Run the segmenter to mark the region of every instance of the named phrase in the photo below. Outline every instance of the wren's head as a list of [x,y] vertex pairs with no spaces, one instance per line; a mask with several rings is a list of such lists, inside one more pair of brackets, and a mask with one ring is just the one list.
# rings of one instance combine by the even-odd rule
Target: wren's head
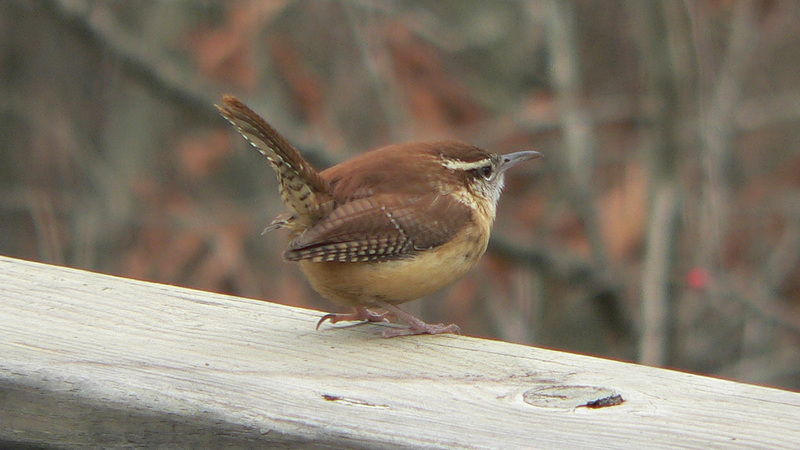
[[504,186],[505,171],[520,162],[543,156],[537,151],[526,151],[502,155],[491,153],[473,146],[469,146],[465,144],[451,144],[441,147],[439,154],[442,166],[450,173],[451,177],[460,180],[456,184],[464,187],[451,191],[460,201],[475,210],[481,210],[493,219],[496,207]]

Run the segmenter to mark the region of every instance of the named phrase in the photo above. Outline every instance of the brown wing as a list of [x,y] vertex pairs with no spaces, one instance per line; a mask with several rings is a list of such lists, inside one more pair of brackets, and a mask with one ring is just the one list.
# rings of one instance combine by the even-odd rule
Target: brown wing
[[448,241],[468,223],[471,213],[468,207],[448,197],[431,194],[400,200],[390,194],[381,194],[354,200],[339,206],[325,218],[291,242],[284,255],[287,260],[294,261],[298,260],[356,262],[394,260],[411,256],[417,252],[439,246]]

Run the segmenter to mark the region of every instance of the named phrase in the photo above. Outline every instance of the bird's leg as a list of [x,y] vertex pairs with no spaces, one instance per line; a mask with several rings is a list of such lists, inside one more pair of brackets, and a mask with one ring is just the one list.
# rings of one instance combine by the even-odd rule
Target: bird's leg
[[321,318],[316,327],[318,330],[321,324],[328,320],[332,323],[336,323],[342,321],[361,321],[365,320],[369,322],[389,322],[388,318],[386,317],[388,313],[379,314],[371,311],[364,307],[356,307],[355,312],[346,314],[339,314],[333,313],[327,314]]
[[424,334],[438,334],[447,333],[460,334],[460,329],[457,325],[453,324],[446,325],[442,324],[428,324],[412,315],[401,310],[397,307],[384,301],[377,301],[378,305],[384,308],[388,311],[392,313],[398,318],[409,324],[410,328],[392,328],[383,332],[383,338],[390,338],[400,336]]

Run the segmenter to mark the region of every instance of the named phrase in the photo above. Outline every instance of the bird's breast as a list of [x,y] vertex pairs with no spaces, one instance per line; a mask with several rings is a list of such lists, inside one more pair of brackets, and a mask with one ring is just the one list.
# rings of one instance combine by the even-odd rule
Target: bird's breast
[[301,268],[314,289],[328,299],[347,306],[370,306],[376,300],[382,300],[394,304],[398,304],[417,299],[440,290],[461,278],[476,265],[487,248],[492,223],[476,222],[470,226],[466,226],[449,241],[437,247],[417,252],[407,258],[378,262],[315,262],[307,260],[300,261]]

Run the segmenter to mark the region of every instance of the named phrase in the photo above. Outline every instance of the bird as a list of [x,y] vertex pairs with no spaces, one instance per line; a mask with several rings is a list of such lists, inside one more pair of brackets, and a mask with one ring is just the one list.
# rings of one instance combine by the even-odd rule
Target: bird
[[504,183],[505,171],[520,163],[543,155],[532,150],[501,155],[458,141],[412,142],[389,145],[366,152],[321,171],[313,167],[292,144],[255,112],[234,96],[225,95],[217,109],[241,135],[267,159],[277,174],[280,196],[287,210],[276,217],[264,231],[288,230],[290,241],[283,255],[286,261],[297,262],[313,289],[322,296],[340,305],[352,308],[352,313],[327,313],[316,323],[350,321],[387,322],[393,316],[408,327],[389,327],[382,333],[385,338],[423,334],[460,333],[458,325],[430,324],[400,309],[397,305],[421,298],[452,284],[474,268],[486,250]]

